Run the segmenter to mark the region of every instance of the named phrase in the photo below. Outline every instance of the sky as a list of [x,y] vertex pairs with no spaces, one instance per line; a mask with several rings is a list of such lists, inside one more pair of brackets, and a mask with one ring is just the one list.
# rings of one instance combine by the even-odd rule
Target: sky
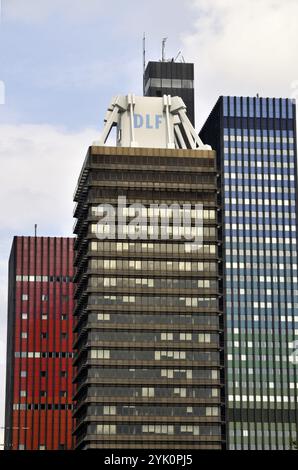
[[[146,60],[160,60],[162,38],[167,37],[166,56],[169,60],[180,52],[186,61],[195,63],[196,127],[198,131],[220,95],[265,96],[298,98],[298,62],[297,58],[298,30],[298,0],[178,0],[151,0],[146,2],[135,0],[0,0],[1,9],[0,30],[0,295],[0,427],[4,425],[5,374],[7,297],[7,264],[13,235],[33,235],[34,223],[38,223],[38,236],[72,236],[72,195],[88,146],[99,137],[106,109],[113,95],[131,93],[142,94],[142,36],[146,32]],[[0,429],[0,445],[5,440]]]

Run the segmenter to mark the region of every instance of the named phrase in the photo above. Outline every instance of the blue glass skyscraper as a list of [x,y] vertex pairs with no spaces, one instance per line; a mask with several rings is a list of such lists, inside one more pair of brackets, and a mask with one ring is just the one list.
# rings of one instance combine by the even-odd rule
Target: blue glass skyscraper
[[297,352],[298,344],[297,215],[297,155],[295,103],[290,99],[263,98],[253,97],[220,97],[200,133],[200,137],[217,151],[218,171],[221,186],[223,283],[225,303],[225,332],[227,445],[229,449],[289,449],[297,439],[298,405],[298,357]]

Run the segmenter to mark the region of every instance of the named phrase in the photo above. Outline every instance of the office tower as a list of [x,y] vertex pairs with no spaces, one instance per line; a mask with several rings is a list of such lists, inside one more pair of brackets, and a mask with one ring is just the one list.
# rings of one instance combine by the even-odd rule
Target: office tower
[[149,61],[145,70],[143,79],[144,83],[144,96],[153,97],[157,96],[161,97],[164,95],[178,96],[182,98],[186,106],[188,117],[193,125],[194,127],[195,121],[194,94],[194,64],[192,63],[176,62],[172,60],[170,61]]
[[8,309],[7,350],[6,400],[5,419],[5,450],[55,450],[72,448],[72,324],[73,302],[73,238],[37,237],[16,236],[13,241],[9,263],[9,286]]
[[[163,104],[170,99],[129,97],[117,97],[106,118],[107,126],[99,143],[89,147],[75,194],[75,260],[76,304],[74,313],[75,385],[76,450],[101,448],[221,449],[224,445],[223,404],[222,301],[220,293],[218,231],[218,194],[215,152],[202,145],[199,149],[165,148],[173,144],[163,139],[171,128],[171,111],[167,114]],[[175,239],[178,228],[173,222],[172,204],[189,204],[192,218],[198,204],[203,218],[203,245],[194,250],[182,239]],[[137,210],[132,204],[142,204],[142,228],[148,236],[139,239],[130,226]],[[103,145],[109,133],[112,122],[117,123],[118,147],[107,147]],[[101,217],[107,211],[109,224],[108,239],[103,236]],[[168,237],[151,238],[153,227],[166,228]],[[113,213],[112,208],[116,208],[117,232],[112,231]],[[144,222],[153,214],[155,218],[152,228]],[[170,110],[177,109],[177,101],[173,101]],[[126,201],[119,207],[119,198]],[[110,204],[104,210],[102,204]],[[120,228],[124,235],[119,236]]]
[[226,328],[226,362],[227,380],[226,387],[227,437],[229,449],[289,449],[293,441],[297,439],[298,408],[297,367],[297,345],[298,321],[297,298],[298,289],[297,274],[297,180],[296,175],[297,169],[295,105],[292,100],[272,98],[220,97],[201,131],[200,136],[216,150],[221,183],[223,234],[223,256]]

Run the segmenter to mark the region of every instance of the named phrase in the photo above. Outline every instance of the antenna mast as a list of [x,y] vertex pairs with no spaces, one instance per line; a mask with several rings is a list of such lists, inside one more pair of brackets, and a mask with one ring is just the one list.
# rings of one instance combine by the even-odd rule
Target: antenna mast
[[166,36],[164,39],[163,37],[162,44],[162,62],[165,62],[166,58],[165,60],[165,45],[168,38]]
[[144,77],[146,65],[146,42],[145,31],[143,34],[143,96],[145,93],[145,77]]
[[145,72],[146,62],[146,37],[144,32],[143,37],[143,73]]

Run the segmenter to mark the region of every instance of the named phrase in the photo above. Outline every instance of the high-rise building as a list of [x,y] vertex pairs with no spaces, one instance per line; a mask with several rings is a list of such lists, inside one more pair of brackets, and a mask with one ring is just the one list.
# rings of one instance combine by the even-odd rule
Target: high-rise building
[[194,89],[194,63],[175,62],[173,59],[169,61],[149,61],[146,67],[143,78],[144,88],[144,95],[150,97],[161,97],[164,95],[178,96],[182,98],[186,106],[188,117],[193,125],[195,125]]
[[[106,118],[107,124],[101,143],[90,147],[83,166],[75,195],[77,221],[75,227],[76,304],[74,313],[75,383],[76,449],[117,448],[220,449],[224,447],[224,392],[222,303],[220,273],[220,247],[218,243],[218,191],[215,152],[203,145],[199,148],[181,149],[172,147],[171,113],[163,107],[167,101],[171,111],[179,109],[182,100],[171,101],[166,98],[141,98],[129,96],[116,99]],[[189,216],[194,220],[198,211],[204,222],[200,232],[203,236],[202,244],[194,250],[177,234],[181,233],[174,218],[174,209],[180,211],[183,204],[187,204]],[[118,124],[118,147],[103,147],[113,121]],[[141,219],[137,231],[132,222],[138,212]],[[104,213],[108,218],[106,227],[100,221]],[[159,234],[164,230],[165,236],[153,237],[156,227]],[[138,230],[147,235],[137,237]],[[112,230],[116,221],[117,231]],[[179,113],[183,123],[184,114]]]
[[29,237],[16,236],[13,241],[9,263],[9,285],[8,308],[6,397],[5,420],[5,450],[55,450],[72,448],[72,325],[73,303],[73,238]]
[[226,389],[227,441],[229,449],[289,449],[297,437],[298,410],[297,351],[298,318],[297,229],[297,154],[295,103],[290,99],[262,98],[256,97],[220,97],[200,133],[201,138],[216,150],[221,186],[223,241],[224,306],[226,330]]

